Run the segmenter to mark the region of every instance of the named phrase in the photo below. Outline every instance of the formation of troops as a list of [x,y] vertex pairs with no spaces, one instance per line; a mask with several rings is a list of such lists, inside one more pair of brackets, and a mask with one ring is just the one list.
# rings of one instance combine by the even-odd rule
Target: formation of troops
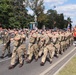
[[[9,69],[13,69],[14,68],[16,63],[19,62],[19,67],[22,67],[24,63],[24,60],[26,60],[26,63],[30,63],[32,60],[34,56],[35,61],[36,61],[40,58],[41,58],[41,62],[40,64],[42,67],[45,63],[48,57],[50,63],[52,63],[54,55],[55,56],[58,58],[59,56],[59,54],[63,54],[64,51],[68,49],[67,48],[71,45],[72,45],[73,41],[73,32],[71,32],[68,30],[66,31],[58,29],[56,30],[48,29],[50,30],[32,30],[26,29],[20,30],[16,29],[10,30],[5,29],[1,31],[0,30],[1,38],[3,41],[2,55],[0,57],[1,58],[3,59],[5,56],[6,49],[8,52],[7,56],[10,57],[11,57],[11,59]],[[10,49],[11,43],[13,44],[13,48],[12,50]],[[28,41],[28,46],[26,42]],[[23,57],[24,55],[24,59]]]

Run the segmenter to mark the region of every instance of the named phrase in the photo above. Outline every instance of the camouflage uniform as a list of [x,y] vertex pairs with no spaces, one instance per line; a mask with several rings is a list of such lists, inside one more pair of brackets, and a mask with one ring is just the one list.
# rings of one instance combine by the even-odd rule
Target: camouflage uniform
[[10,69],[14,68],[14,66],[16,63],[16,57],[17,55],[19,59],[19,63],[22,64],[23,64],[22,58],[21,55],[21,50],[19,49],[20,47],[19,48],[20,44],[21,40],[20,42],[21,38],[20,34],[18,34],[18,31],[15,31],[15,35],[16,34],[13,40],[14,40],[14,46],[11,59],[11,65],[9,66],[9,70]]
[[[52,42],[51,41],[51,37],[53,37],[49,34],[45,34],[44,41],[45,39],[45,42],[43,54],[41,61],[41,66],[43,66],[45,62],[48,52],[49,54],[49,58],[51,64],[52,60],[52,59],[54,55],[55,51],[55,47],[54,47]],[[49,37],[49,35],[50,35],[50,36]]]
[[10,57],[11,56],[10,45],[11,42],[10,39],[11,38],[8,32],[4,32],[4,37],[3,35],[4,40],[3,45],[2,54],[1,58],[3,58],[6,50],[8,50],[8,56]]
[[40,40],[38,44],[39,50],[39,55],[38,53],[39,57],[42,55],[44,47],[45,41],[46,40],[41,40],[46,36],[44,34],[40,34]]
[[67,48],[68,48],[70,44],[70,40],[69,33],[67,31],[65,35],[66,37],[66,44]]
[[23,53],[26,59],[26,53],[27,55],[26,51],[26,47],[25,40],[26,42],[26,37],[24,33],[25,32],[21,32],[21,40],[20,45],[18,49],[20,50],[18,51],[22,50],[21,51],[20,53],[24,52]]
[[58,32],[55,32],[55,35],[53,35],[52,39],[54,39],[55,52],[55,54],[58,58],[59,54],[60,48],[59,36]]
[[29,46],[28,51],[29,55],[27,61],[26,60],[27,63],[31,61],[33,55],[34,53],[35,59],[36,61],[38,58],[38,46],[36,40],[37,42],[37,36],[35,32],[31,32],[33,33],[29,35],[31,35],[29,41]]
[[60,32],[60,53],[63,54],[64,48],[64,36],[63,32]]

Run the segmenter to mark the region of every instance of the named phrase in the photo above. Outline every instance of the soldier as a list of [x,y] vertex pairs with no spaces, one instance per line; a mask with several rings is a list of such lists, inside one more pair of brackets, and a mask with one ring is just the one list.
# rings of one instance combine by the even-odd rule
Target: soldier
[[53,34],[52,38],[55,49],[55,53],[56,57],[59,57],[60,45],[59,39],[59,35],[57,31],[56,30]]
[[74,41],[73,36],[73,32],[70,32],[70,45],[74,44],[73,43],[73,39]]
[[44,47],[45,45],[44,49],[43,54],[41,61],[41,64],[39,65],[43,66],[45,63],[47,55],[49,52],[49,57],[50,63],[52,63],[52,59],[54,55],[55,51],[55,46],[54,48],[52,41],[51,43],[51,38],[52,36],[48,30],[47,33],[48,34],[44,33],[46,34],[45,37],[41,40],[45,40],[45,44]]
[[20,51],[21,53],[21,51],[22,50],[18,49],[20,45],[21,41],[21,37],[19,33],[18,34],[18,30],[15,30],[14,34],[15,32],[15,37],[12,39],[10,39],[14,41],[14,46],[11,59],[11,66],[10,64],[9,69],[13,69],[15,67],[16,61],[16,57],[18,54],[19,61],[19,65],[20,63],[19,67],[22,67],[23,63],[21,55]]
[[8,57],[11,57],[10,44],[11,43],[10,38],[11,38],[8,32],[6,30],[4,33],[3,39],[4,37],[3,49],[2,50],[2,54],[1,58],[4,58],[5,51],[8,50],[8,55],[7,53]]
[[59,36],[60,48],[60,54],[63,54],[64,46],[64,41],[63,43],[64,37],[63,31],[61,31],[59,32]]
[[2,45],[4,42],[4,34],[5,34],[3,29],[1,32],[1,33]]
[[41,56],[43,52],[45,42],[46,41],[42,39],[45,37],[45,31],[42,31],[42,34],[39,35],[39,38],[40,40],[38,44],[39,50],[38,56],[41,57]]
[[65,35],[66,39],[66,43],[67,49],[70,45],[70,33],[67,31]]
[[19,67],[22,67],[23,65],[23,60],[24,62],[22,55],[24,55],[25,59],[27,57],[26,52],[26,43],[25,45],[26,38],[25,34],[22,30],[21,32],[21,36],[20,45],[18,48],[18,52],[19,56],[18,54],[20,63]]
[[36,35],[35,30],[32,30],[31,34],[30,35],[29,44],[30,42],[28,50],[29,55],[27,61],[25,62],[29,63],[31,61],[33,54],[34,54],[36,62],[38,59],[38,52],[37,39],[37,33]]
[[23,53],[26,60],[27,55],[26,52],[26,43],[25,45],[26,37],[25,32],[21,31],[21,41],[20,45],[18,49],[20,50],[18,51],[22,51],[20,53],[22,54]]
[[66,32],[67,31],[63,31],[63,41],[62,39],[63,43],[63,51],[67,50],[67,42],[68,38]]

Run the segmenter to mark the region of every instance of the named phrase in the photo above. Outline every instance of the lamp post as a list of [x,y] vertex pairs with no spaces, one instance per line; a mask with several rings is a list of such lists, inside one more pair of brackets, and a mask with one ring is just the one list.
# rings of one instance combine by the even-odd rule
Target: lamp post
[[35,25],[37,26],[37,15],[34,16]]
[[37,15],[35,15],[34,18],[35,24],[37,21]]

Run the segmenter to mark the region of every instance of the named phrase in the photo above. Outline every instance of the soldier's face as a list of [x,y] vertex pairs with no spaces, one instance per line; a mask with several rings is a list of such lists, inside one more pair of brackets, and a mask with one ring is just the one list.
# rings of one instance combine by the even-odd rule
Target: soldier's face
[[17,32],[19,31],[15,31],[15,34],[19,33]]
[[44,34],[44,31],[41,33]]
[[24,32],[21,32],[21,34],[24,34]]
[[35,33],[38,34],[38,32]]
[[7,32],[4,33],[7,34]]
[[51,31],[47,31],[47,34],[51,33],[49,32]]
[[55,35],[56,33],[57,32],[52,33]]

